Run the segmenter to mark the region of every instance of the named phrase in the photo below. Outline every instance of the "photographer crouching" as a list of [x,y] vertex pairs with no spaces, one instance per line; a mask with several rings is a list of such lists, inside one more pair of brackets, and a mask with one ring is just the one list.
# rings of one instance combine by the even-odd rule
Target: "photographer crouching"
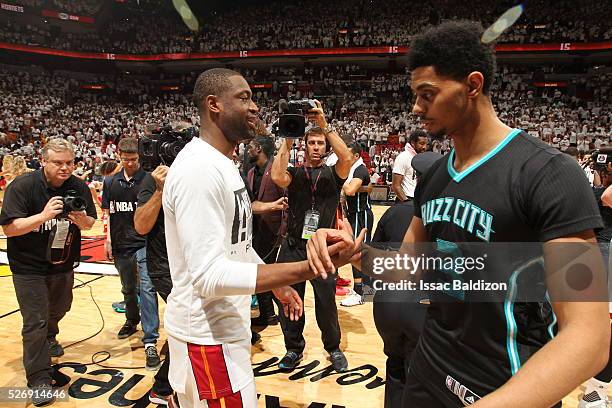
[[0,220],[4,233],[7,237],[7,248],[9,264],[13,275],[13,282],[23,321],[22,335],[23,349],[23,360],[28,386],[33,390],[32,401],[35,406],[42,406],[54,401],[51,391],[52,381],[51,357],[59,357],[65,353],[56,338],[59,331],[58,323],[71,308],[74,267],[79,264],[81,245],[81,230],[90,230],[96,220],[96,209],[86,183],[73,175],[75,154],[72,144],[64,139],[52,139],[42,149],[43,161],[42,169],[27,173],[15,179],[6,190]]

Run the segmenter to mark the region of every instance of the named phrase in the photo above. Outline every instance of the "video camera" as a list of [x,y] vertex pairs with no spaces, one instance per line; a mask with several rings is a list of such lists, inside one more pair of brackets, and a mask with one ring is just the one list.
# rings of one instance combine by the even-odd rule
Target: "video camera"
[[592,159],[594,169],[599,170],[603,170],[608,168],[608,164],[612,162],[612,149],[608,148],[605,148],[596,150],[591,153],[591,161]]
[[281,99],[278,104],[280,116],[278,120],[272,125],[272,133],[278,137],[293,139],[298,139],[304,137],[307,121],[306,116],[309,111],[317,107],[315,101],[311,99],[307,99],[287,101],[283,99]]
[[84,211],[86,208],[86,202],[83,198],[79,196],[75,190],[68,190],[65,195],[65,196],[61,198],[63,203],[63,209],[62,213],[57,218],[63,219],[68,218],[69,213],[75,211]]
[[199,131],[194,127],[190,127],[180,131],[174,130],[169,126],[165,126],[154,130],[151,135],[141,137],[139,140],[138,151],[142,168],[146,171],[153,171],[157,166],[162,165],[170,166],[173,162],[178,154],[193,137],[197,137]]

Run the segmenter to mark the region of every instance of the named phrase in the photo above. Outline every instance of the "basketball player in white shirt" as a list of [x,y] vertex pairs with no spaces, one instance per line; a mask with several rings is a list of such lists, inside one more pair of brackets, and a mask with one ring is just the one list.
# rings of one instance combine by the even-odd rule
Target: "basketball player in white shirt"
[[[258,109],[252,100],[252,93],[247,82],[239,73],[226,69],[210,69],[201,74],[195,83],[194,96],[201,118],[200,137],[195,138],[183,148],[169,170],[163,192],[167,248],[173,287],[166,306],[165,321],[171,356],[169,379],[182,407],[257,407],[257,400],[251,363],[250,300],[252,294],[271,290],[283,305],[284,313],[292,319],[298,319],[303,309],[299,295],[288,285],[314,278],[316,267],[311,268],[308,261],[280,264],[264,264],[252,248],[252,216],[250,199],[242,179],[231,158],[237,143],[254,138]],[[353,254],[356,247],[348,241],[339,241],[329,248],[333,251]]]

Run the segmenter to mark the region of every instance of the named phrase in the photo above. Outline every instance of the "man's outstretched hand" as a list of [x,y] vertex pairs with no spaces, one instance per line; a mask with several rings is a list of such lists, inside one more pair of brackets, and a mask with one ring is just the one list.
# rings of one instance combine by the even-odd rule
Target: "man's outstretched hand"
[[360,249],[366,234],[366,228],[362,229],[358,237],[353,241],[353,232],[349,222],[344,218],[339,224],[339,229],[318,229],[314,235],[308,240],[307,247],[307,257],[310,266],[315,275],[320,275],[323,279],[327,279],[327,272],[332,273],[338,268],[348,263],[356,261],[360,259],[361,255]]
[[275,297],[279,300],[283,307],[283,311],[286,317],[293,321],[297,321],[302,316],[303,312],[303,303],[299,295],[292,287],[288,286],[283,287],[279,288],[272,291]]

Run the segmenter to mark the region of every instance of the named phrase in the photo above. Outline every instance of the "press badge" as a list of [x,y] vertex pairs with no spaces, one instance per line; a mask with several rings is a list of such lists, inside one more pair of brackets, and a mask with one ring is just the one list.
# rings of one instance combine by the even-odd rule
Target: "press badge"
[[57,220],[56,227],[56,231],[53,240],[51,248],[54,249],[64,249],[67,237],[69,232],[70,222],[67,220]]
[[308,210],[305,215],[303,231],[302,235],[302,239],[308,240],[315,233],[318,228],[319,221],[320,217],[320,213],[315,210]]

